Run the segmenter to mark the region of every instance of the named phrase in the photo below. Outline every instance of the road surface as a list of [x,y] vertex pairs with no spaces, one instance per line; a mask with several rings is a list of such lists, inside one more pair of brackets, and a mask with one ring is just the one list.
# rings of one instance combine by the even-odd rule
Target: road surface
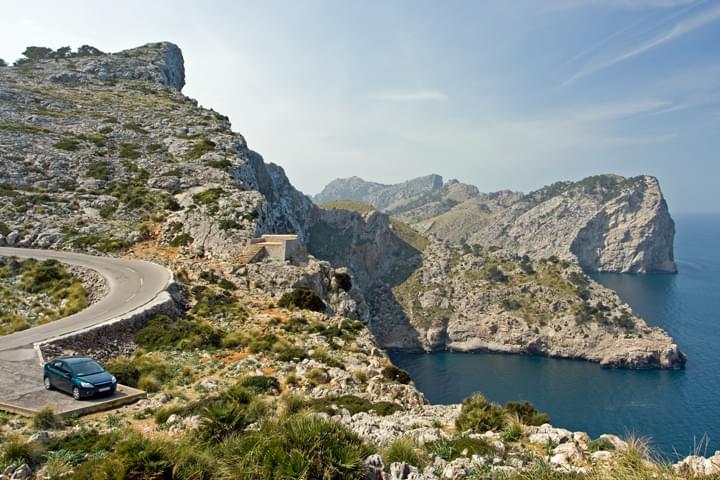
[[50,259],[95,270],[105,278],[109,292],[101,300],[78,313],[52,322],[8,335],[0,337],[0,408],[14,412],[32,412],[46,404],[59,413],[106,409],[138,398],[145,393],[123,387],[113,397],[76,401],[70,396],[54,391],[44,391],[42,380],[42,370],[32,344],[105,322],[130,312],[150,302],[167,287],[172,277],[171,272],[162,266],[148,262],[86,255],[68,252],[0,247],[0,256],[11,256],[41,260]]
[[0,336],[0,354],[12,350],[29,346],[35,343],[101,323],[122,315],[146,304],[155,298],[158,294],[166,289],[171,279],[171,272],[162,266],[145,261],[120,259],[79,254],[70,252],[0,247],[0,256],[11,256],[41,260],[54,259],[64,263],[92,269],[100,273],[106,280],[108,287],[108,294],[96,303],[73,315],[42,325],[8,335]]

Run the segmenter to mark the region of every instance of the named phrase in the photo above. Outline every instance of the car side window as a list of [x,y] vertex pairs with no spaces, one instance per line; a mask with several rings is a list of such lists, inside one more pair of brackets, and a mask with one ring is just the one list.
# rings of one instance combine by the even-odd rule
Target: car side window
[[59,362],[58,370],[59,370],[63,373],[69,373],[69,368],[63,362]]
[[56,369],[60,370],[62,365],[61,362],[57,361],[52,363],[52,367]]

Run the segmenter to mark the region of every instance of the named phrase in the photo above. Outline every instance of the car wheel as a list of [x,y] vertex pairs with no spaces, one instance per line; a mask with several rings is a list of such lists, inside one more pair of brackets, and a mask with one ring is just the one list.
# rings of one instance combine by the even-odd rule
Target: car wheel
[[81,397],[79,388],[77,387],[73,387],[72,392],[73,398],[77,400],[80,400]]
[[53,386],[49,377],[45,376],[44,379],[44,386],[46,390],[52,390],[53,388]]

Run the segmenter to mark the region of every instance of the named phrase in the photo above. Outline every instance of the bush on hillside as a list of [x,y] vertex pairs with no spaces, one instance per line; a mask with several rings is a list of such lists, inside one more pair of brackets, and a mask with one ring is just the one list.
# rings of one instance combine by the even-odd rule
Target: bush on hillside
[[295,308],[320,312],[325,311],[326,307],[322,299],[314,292],[310,288],[302,287],[293,290],[282,295],[278,303],[281,308]]
[[477,433],[484,433],[488,431],[499,431],[505,426],[506,420],[506,412],[504,408],[497,404],[489,402],[480,393],[467,398],[463,401],[460,415],[456,419],[456,428],[460,431],[471,431]]
[[382,369],[382,374],[385,379],[398,382],[402,384],[409,384],[411,381],[411,377],[406,371],[399,368],[394,365],[388,365]]

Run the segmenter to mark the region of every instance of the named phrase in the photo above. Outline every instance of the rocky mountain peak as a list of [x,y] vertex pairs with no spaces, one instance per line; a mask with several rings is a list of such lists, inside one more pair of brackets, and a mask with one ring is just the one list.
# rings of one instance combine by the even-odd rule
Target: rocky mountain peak
[[5,74],[20,74],[38,81],[46,80],[52,83],[74,86],[83,84],[103,82],[108,83],[124,80],[149,80],[181,91],[185,84],[185,72],[182,52],[178,46],[170,42],[157,42],[114,53],[105,53],[93,47],[87,46],[80,47],[75,53],[68,46],[55,51],[41,47],[29,47],[25,52],[26,57],[17,61],[14,67],[4,69]]

